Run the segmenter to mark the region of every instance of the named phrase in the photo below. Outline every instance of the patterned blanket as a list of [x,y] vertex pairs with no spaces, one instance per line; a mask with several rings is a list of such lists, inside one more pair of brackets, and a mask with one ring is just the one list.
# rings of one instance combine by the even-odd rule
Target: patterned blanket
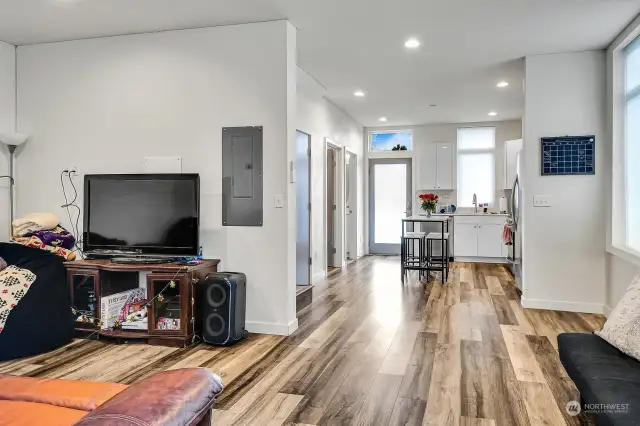
[[11,265],[0,272],[0,333],[2,333],[6,322],[12,310],[26,294],[32,284],[37,276],[28,270]]
[[31,236],[25,236],[21,237],[15,236],[11,238],[11,242],[31,247],[42,249],[50,252],[60,256],[64,258],[69,261],[76,259],[76,253],[71,250],[64,248],[60,242],[47,240],[53,243],[53,244],[60,243],[60,246],[52,245],[47,244],[40,238],[34,234],[29,235]]

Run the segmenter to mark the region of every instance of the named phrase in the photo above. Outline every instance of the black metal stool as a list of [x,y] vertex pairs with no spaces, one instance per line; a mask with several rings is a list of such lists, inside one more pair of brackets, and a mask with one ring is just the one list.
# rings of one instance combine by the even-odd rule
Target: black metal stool
[[[449,233],[430,232],[426,237],[426,248],[427,252],[426,257],[426,265],[428,270],[442,271],[442,281],[443,285],[448,279],[449,267]],[[440,242],[441,253],[440,251],[440,256],[433,256],[433,242]]]
[[[402,278],[403,282],[405,278],[407,270],[420,270],[424,263],[425,259],[425,232],[406,232],[402,237],[401,248],[401,256]],[[418,245],[418,252],[416,256],[416,241]],[[422,270],[419,275],[422,276]]]

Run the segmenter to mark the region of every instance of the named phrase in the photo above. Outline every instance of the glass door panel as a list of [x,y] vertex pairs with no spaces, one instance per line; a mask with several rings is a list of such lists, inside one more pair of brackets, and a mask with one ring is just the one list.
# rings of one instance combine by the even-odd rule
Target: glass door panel
[[401,219],[411,214],[411,182],[412,176],[410,159],[379,159],[370,161],[370,252],[376,254],[400,254],[401,226]]

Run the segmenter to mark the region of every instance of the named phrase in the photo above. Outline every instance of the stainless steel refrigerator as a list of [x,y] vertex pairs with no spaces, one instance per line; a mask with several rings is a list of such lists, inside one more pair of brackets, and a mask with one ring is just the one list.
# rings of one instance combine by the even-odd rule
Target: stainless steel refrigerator
[[513,244],[509,246],[509,250],[507,259],[510,269],[514,276],[517,287],[522,291],[522,280],[521,276],[522,254],[521,227],[521,193],[522,195],[520,180],[520,152],[518,152],[516,158],[516,176],[511,189],[509,208],[509,222],[512,223],[513,237]]

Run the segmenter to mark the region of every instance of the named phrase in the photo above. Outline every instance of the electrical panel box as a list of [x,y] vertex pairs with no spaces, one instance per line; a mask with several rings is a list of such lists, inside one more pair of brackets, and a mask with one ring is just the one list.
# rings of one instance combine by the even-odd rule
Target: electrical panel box
[[222,216],[223,226],[263,226],[263,129],[260,125],[256,127],[225,127],[222,131]]

